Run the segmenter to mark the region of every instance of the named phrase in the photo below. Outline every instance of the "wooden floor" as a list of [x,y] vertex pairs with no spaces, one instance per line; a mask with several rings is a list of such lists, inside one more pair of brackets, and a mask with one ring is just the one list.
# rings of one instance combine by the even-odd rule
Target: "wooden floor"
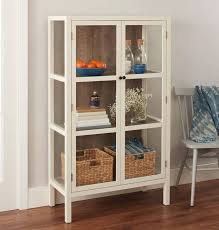
[[17,229],[27,230],[32,229],[49,229],[54,230],[62,229],[85,230],[97,230],[101,229],[110,230],[179,230],[219,230],[219,180],[197,183],[196,207],[189,207],[190,186],[186,185],[180,186],[171,190],[171,205],[166,207],[161,205],[162,199],[162,190],[157,190],[149,191],[111,197],[95,199],[86,201],[82,201],[73,203],[73,224],[64,224],[64,210],[63,205],[59,205],[54,208],[45,207],[24,211],[17,211],[5,212],[0,214],[0,230]]

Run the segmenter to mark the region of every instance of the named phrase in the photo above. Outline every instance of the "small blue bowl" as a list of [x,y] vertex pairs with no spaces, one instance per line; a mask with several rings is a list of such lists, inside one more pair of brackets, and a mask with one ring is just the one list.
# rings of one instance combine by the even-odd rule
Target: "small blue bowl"
[[146,72],[146,64],[135,64],[133,67],[133,69],[134,73],[138,74],[142,74]]
[[146,64],[134,64],[134,67],[137,68],[145,68],[146,66]]
[[106,70],[106,68],[76,68],[76,71],[77,75],[82,76],[80,77],[85,76],[99,76],[103,75],[103,74]]

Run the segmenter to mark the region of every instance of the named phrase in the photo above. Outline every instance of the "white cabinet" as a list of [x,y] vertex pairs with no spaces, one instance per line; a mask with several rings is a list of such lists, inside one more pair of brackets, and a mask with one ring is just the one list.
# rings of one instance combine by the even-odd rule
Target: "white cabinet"
[[[153,185],[162,184],[164,189],[164,204],[169,205],[170,181],[169,175],[170,165],[170,93],[171,89],[170,80],[170,19],[162,17],[158,18],[150,17],[49,17],[49,69],[49,88],[49,171],[50,207],[55,205],[54,190],[59,191],[65,198],[65,219],[67,223],[71,222],[71,197],[78,198],[83,196]],[[134,60],[130,72],[126,74],[127,64],[125,51],[127,39],[135,58],[137,54],[137,40],[141,42],[147,56],[147,65],[139,64]]]

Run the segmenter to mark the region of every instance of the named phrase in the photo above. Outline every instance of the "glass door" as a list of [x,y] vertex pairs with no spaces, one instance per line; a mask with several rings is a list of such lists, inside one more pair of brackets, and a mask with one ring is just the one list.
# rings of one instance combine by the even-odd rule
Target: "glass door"
[[73,185],[72,189],[76,192],[115,185],[120,183],[120,173],[119,169],[120,163],[120,118],[119,114],[120,102],[120,83],[119,78],[121,71],[121,22],[115,21],[72,21],[73,25],[72,62],[72,80],[73,84],[72,95],[72,124],[76,124],[72,128],[72,132],[73,141],[72,145],[73,157]]
[[162,21],[125,21],[122,27],[122,68],[121,105],[121,134],[122,138],[121,149],[121,153],[122,177],[123,183],[129,183],[161,178],[164,174],[164,151],[165,137],[164,133],[165,129],[165,103],[166,94],[165,90],[166,84],[166,23]]

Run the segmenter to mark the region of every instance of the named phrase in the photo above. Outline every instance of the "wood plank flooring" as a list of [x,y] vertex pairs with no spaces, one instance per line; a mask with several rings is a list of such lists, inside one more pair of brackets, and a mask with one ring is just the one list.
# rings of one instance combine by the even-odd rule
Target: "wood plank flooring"
[[196,207],[189,207],[190,189],[190,185],[182,185],[177,188],[171,188],[171,205],[166,207],[161,205],[162,199],[162,190],[155,190],[135,193],[110,197],[77,202],[73,203],[73,224],[64,224],[64,205],[58,205],[53,208],[46,207],[23,211],[13,211],[0,213],[0,230],[22,229],[23,230],[36,229],[57,230],[61,229],[86,230],[174,230],[219,230],[219,180],[197,183],[196,202]]

